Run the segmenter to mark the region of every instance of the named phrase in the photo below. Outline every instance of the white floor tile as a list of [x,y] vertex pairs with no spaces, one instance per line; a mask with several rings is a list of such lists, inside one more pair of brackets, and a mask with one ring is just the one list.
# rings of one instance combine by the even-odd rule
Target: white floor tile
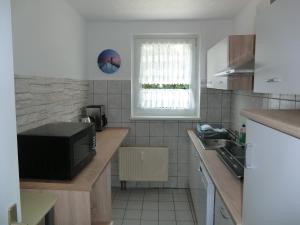
[[154,211],[156,210],[157,212],[158,208],[158,202],[144,201],[143,206],[143,210],[149,210]]
[[127,198],[130,194],[130,192],[125,190],[126,191],[120,190],[122,191],[118,191],[117,194],[116,192],[117,196],[127,196]]
[[127,201],[118,200],[114,200],[112,203],[112,208],[115,209],[125,209],[127,205]]
[[177,221],[177,225],[195,225],[194,222],[190,221]]
[[117,220],[113,220],[113,225],[122,225],[123,220],[121,219],[115,219]]
[[179,221],[193,221],[193,219],[192,215],[190,211],[176,211],[176,220]]
[[141,223],[141,225],[158,225],[159,224],[158,221],[152,221],[142,220]]
[[125,215],[125,220],[135,220],[133,219],[139,220],[141,217],[141,211],[139,210],[126,210]]
[[177,225],[176,222],[177,221],[159,221],[159,225]]
[[176,220],[175,216],[175,212],[173,211],[159,211],[159,221],[174,221]]
[[183,202],[188,202],[188,198],[186,194],[175,194],[173,198],[174,198],[174,201]]
[[159,202],[173,202],[173,195],[160,195],[159,198]]
[[146,194],[158,194],[159,193],[159,189],[150,189],[146,191]]
[[133,210],[131,209],[136,210],[142,210],[143,202],[141,201],[128,201],[127,207],[128,211],[129,209]]
[[143,210],[142,215],[142,220],[154,220],[158,221],[158,211],[155,211]]
[[132,194],[144,194],[145,193],[145,189],[137,188],[133,188],[129,190],[128,191]]
[[140,225],[140,220],[124,220],[122,224],[123,225]]
[[173,189],[173,193],[176,194],[186,194],[187,190],[186,192],[186,189]]
[[159,194],[173,194],[173,189],[159,189]]
[[174,202],[159,202],[159,210],[165,210],[174,211]]
[[190,207],[189,202],[174,202],[175,208],[175,210],[179,210],[177,211],[182,210],[190,210]]
[[159,193],[159,195],[160,197],[165,196],[173,196],[173,193],[171,192],[168,192],[164,193]]
[[114,225],[194,225],[193,219],[189,203],[188,192],[184,189],[167,189],[133,188],[125,191],[118,189],[113,189],[112,193],[113,201],[112,205],[113,209],[113,215]]
[[145,195],[144,197],[144,201],[158,201],[158,194],[156,195]]
[[144,197],[144,194],[132,194],[129,196],[129,200],[132,201],[143,201]]
[[127,201],[129,198],[129,193],[117,193],[115,197],[113,198],[116,200],[120,200]]
[[112,209],[112,218],[115,219],[123,219],[125,211],[124,209]]

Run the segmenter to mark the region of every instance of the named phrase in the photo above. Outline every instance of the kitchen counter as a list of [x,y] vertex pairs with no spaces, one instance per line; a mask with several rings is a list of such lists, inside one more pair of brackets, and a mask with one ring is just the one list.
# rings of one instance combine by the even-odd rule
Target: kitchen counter
[[128,132],[128,128],[108,128],[103,131],[97,133],[96,140],[97,145],[96,150],[97,153],[93,159],[73,180],[69,181],[48,181],[26,180],[21,180],[20,184],[22,189],[35,189],[60,190],[83,191],[90,191],[98,177],[100,177],[102,173],[108,164],[111,160],[113,155],[117,151]]
[[282,132],[288,134],[297,138],[300,138],[300,110],[242,110],[241,114],[249,119]]
[[198,152],[200,157],[206,168],[216,188],[228,210],[232,217],[232,218],[236,225],[242,225],[242,200],[243,186],[242,182],[233,175],[219,158],[216,151],[212,150],[205,150],[200,140],[191,128],[187,131],[191,140]]
[[57,200],[57,198],[55,195],[47,193],[38,193],[26,191],[21,191],[20,195],[21,201],[22,222],[28,225],[38,225],[42,220],[54,206]]
[[111,160],[115,152],[116,152],[126,136],[128,132],[128,128],[108,128],[103,131],[96,134],[96,151],[97,153],[90,163],[71,181],[48,181],[26,180],[22,180],[20,185],[22,190],[55,195],[57,199],[54,210],[55,224],[74,225],[84,225],[99,224],[104,225],[111,224],[112,220],[111,177]]

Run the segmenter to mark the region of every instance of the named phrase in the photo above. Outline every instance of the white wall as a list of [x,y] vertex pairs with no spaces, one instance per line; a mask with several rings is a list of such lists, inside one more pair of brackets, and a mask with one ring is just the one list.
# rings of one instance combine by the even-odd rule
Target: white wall
[[0,3],[0,74],[0,120],[1,127],[0,132],[0,224],[3,225],[8,223],[7,213],[8,215],[8,209],[12,204],[17,203],[18,205],[18,210],[20,213],[19,181],[17,152],[16,129],[16,118],[14,98],[15,98],[14,89],[13,62],[12,52],[11,21],[10,0],[1,0]]
[[[124,80],[130,80],[131,74],[131,44],[133,35],[137,34],[154,33],[183,33],[198,34],[200,38],[200,48],[201,69],[200,69],[202,77],[206,76],[206,49],[211,46],[232,32],[232,20],[215,21],[183,21],[161,22],[160,21],[154,22],[88,22],[88,36],[87,40],[88,46],[87,56],[88,62],[87,62],[89,78],[91,80],[109,80],[113,79]],[[114,49],[120,53],[122,60],[122,64],[120,70],[113,75],[106,75],[101,71],[99,69],[97,65],[97,58],[100,52],[108,48]]]
[[251,0],[235,17],[233,21],[234,30],[234,34],[255,34],[255,25],[256,9],[257,5],[263,0]]
[[84,79],[86,74],[85,69],[85,22],[75,10],[63,0],[12,0],[13,30],[13,39],[15,74],[22,75],[32,75],[50,77],[64,77],[78,79]]

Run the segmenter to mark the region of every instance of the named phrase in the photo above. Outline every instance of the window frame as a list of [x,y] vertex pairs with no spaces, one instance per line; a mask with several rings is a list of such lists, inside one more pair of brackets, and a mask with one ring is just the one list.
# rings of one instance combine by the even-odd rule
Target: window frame
[[[200,92],[201,86],[199,70],[200,72],[199,66],[199,53],[200,51],[198,43],[199,41],[198,35],[194,34],[143,34],[141,35],[134,35],[132,41],[131,56],[131,119],[138,120],[158,120],[162,119],[167,120],[196,120],[200,119]],[[195,106],[194,110],[183,110],[150,109],[146,109],[142,110],[137,107],[138,104],[139,76],[140,48],[142,42],[146,40],[156,40],[154,39],[161,40],[163,39],[168,40],[172,39],[177,40],[192,40],[194,45],[193,50],[193,61],[192,63],[193,67],[191,89],[194,96],[194,101]]]

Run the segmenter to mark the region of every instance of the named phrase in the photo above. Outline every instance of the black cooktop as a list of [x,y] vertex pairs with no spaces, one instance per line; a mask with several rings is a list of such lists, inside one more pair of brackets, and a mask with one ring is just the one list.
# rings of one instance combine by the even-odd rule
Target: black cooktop
[[245,157],[245,147],[243,146],[225,146],[227,147],[222,147],[218,149],[217,148],[218,155],[220,158],[224,163],[233,173],[236,177],[242,179],[244,175]]

